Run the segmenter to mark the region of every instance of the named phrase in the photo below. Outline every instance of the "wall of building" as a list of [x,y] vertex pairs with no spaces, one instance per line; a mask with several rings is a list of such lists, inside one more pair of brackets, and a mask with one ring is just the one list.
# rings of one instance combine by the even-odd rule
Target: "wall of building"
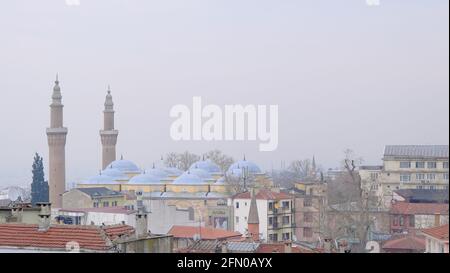
[[[246,235],[247,233],[248,223],[247,221],[249,213],[251,199],[234,199],[233,201],[234,215],[235,219],[234,220],[234,231],[240,232],[241,234]],[[259,231],[262,237],[260,238],[263,240],[267,240],[268,236],[268,224],[267,220],[268,214],[268,207],[267,200],[257,199],[256,201],[257,205],[259,220]],[[237,208],[237,203],[239,203],[239,208]]]

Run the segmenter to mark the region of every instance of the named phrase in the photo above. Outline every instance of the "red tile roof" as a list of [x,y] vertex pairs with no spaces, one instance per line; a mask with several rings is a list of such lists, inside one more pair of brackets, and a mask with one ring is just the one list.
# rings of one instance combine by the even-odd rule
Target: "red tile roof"
[[411,235],[405,235],[407,236],[396,237],[387,241],[383,243],[382,248],[385,249],[406,250],[425,250],[425,240],[423,236]]
[[26,247],[50,249],[65,249],[68,242],[74,241],[78,243],[81,249],[87,250],[104,251],[110,248],[111,242],[116,236],[122,232],[129,232],[129,226],[123,226],[106,227],[102,228],[97,226],[85,226],[63,225],[53,225],[46,231],[38,231],[38,225],[17,223],[13,224],[0,224],[0,246],[4,246],[26,248]]
[[103,230],[110,239],[113,240],[120,236],[125,235],[130,235],[134,234],[135,230],[132,226],[126,225],[112,225],[110,226],[106,226],[102,228]]
[[[265,244],[260,244],[256,252],[257,253],[286,253],[286,247],[284,243],[263,243]],[[296,246],[292,246],[291,249],[291,253],[316,253],[315,251],[302,247]]]
[[196,234],[200,235],[201,239],[208,240],[222,239],[226,239],[236,237],[241,237],[242,235],[241,233],[219,229],[203,227],[187,226],[179,226],[175,225],[169,230],[168,234],[173,235],[174,238],[188,238],[192,239]]
[[[277,192],[265,189],[260,189],[256,194],[256,199],[273,200],[290,199],[295,198],[291,195],[283,192]],[[241,193],[235,195],[233,199],[251,199],[251,195],[249,191]]]
[[431,236],[439,240],[444,240],[448,241],[449,239],[449,224],[448,224],[437,227],[435,227],[422,230],[423,233],[427,235]]
[[429,203],[415,203],[401,202],[397,202],[392,205],[390,212],[393,214],[415,215],[420,214],[430,215],[437,214],[444,214],[448,215],[449,211],[449,204]]

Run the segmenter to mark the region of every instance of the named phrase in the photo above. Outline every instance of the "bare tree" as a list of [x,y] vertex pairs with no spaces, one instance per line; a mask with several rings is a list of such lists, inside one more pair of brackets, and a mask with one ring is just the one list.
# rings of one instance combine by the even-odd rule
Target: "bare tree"
[[292,162],[291,163],[287,169],[295,173],[295,175],[299,178],[303,178],[307,177],[310,173],[311,169],[311,162],[309,159],[306,159],[302,160],[296,160]]
[[178,159],[178,155],[176,153],[172,152],[166,155],[164,161],[164,165],[167,167],[174,168],[178,168],[179,164]]
[[222,171],[222,172],[226,172],[231,165],[233,164],[234,160],[231,156],[226,155],[222,153],[222,151],[216,149],[208,152],[203,155],[205,157],[208,159],[209,159],[219,166]]
[[374,222],[372,215],[373,209],[378,206],[377,198],[362,187],[361,177],[359,176],[358,167],[363,160],[355,156],[351,150],[346,150],[342,166],[345,171],[345,173],[329,184],[328,191],[328,195],[329,201],[333,200],[337,202],[333,205],[328,206],[328,214],[326,223],[323,229],[326,235],[335,240],[342,238],[346,238],[355,240],[354,249],[357,252],[364,252],[370,228]]
[[166,155],[166,159],[164,161],[165,166],[168,167],[175,167],[180,169],[184,171],[188,170],[191,165],[200,159],[200,156],[191,153],[187,151],[183,153],[173,153],[173,152]]

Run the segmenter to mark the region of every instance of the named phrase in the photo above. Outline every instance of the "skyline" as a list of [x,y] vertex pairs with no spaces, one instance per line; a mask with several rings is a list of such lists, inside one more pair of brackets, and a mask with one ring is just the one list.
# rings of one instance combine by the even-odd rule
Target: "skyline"
[[[365,164],[380,164],[384,146],[391,144],[448,144],[448,1],[429,1],[425,6],[418,1],[409,1],[408,5],[383,1],[379,7],[367,7],[363,1],[354,1],[345,8],[336,3],[299,3],[288,1],[271,9],[270,1],[260,1],[256,7],[249,3],[195,1],[189,4],[182,1],[169,1],[163,4],[110,1],[94,1],[82,1],[80,6],[68,7],[61,1],[16,1],[4,4],[0,14],[0,30],[6,41],[0,47],[0,58],[5,61],[0,65],[1,125],[0,148],[3,152],[0,187],[17,184],[21,186],[31,183],[31,166],[34,153],[39,152],[48,166],[48,151],[45,130],[49,125],[49,107],[55,74],[59,73],[65,116],[64,124],[68,129],[66,152],[68,183],[97,173],[101,165],[100,133],[104,98],[110,83],[116,111],[116,128],[119,132],[117,154],[135,162],[142,168],[149,168],[165,153],[186,151],[201,153],[217,148],[239,160],[244,154],[267,170],[279,167],[281,161],[315,157],[326,168],[338,166],[346,148],[350,148],[365,159]],[[190,103],[197,94],[208,104],[279,104],[279,146],[275,152],[259,152],[255,142],[174,142],[169,135],[171,106]],[[253,16],[251,21],[245,15],[251,11]]]

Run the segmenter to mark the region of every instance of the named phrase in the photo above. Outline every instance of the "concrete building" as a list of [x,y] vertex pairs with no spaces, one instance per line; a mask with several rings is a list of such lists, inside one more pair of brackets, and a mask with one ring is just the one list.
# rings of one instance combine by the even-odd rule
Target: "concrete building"
[[116,147],[118,134],[118,130],[114,130],[114,104],[112,98],[111,92],[109,86],[108,88],[107,95],[105,101],[105,105],[104,103],[105,108],[103,112],[104,114],[104,128],[100,132],[102,147],[102,169],[104,169],[112,162],[116,160]]
[[323,235],[321,232],[321,228],[325,222],[327,203],[327,184],[320,182],[299,182],[295,184],[294,188],[290,189],[288,192],[295,197],[294,201],[295,207],[295,225],[294,229],[295,241],[311,243],[317,243]]
[[97,187],[95,188],[76,188],[64,193],[63,196],[63,208],[68,209],[93,208],[121,207],[125,206],[125,196],[122,192],[114,191],[104,187]]
[[417,230],[448,224],[449,220],[449,205],[444,203],[418,203],[396,202],[392,206],[390,211],[391,223],[391,233],[406,233]]
[[[273,191],[266,189],[256,189],[255,195],[258,214],[260,240],[264,242],[274,242],[291,241],[292,239],[294,224],[294,211],[293,207],[294,203],[294,197],[286,193]],[[232,203],[234,208],[234,230],[239,232],[245,235],[249,235],[248,224],[251,200],[251,194],[249,191],[235,195],[232,199]]]
[[63,125],[63,108],[61,92],[58,77],[56,79],[52,97],[52,102],[50,106],[51,111],[50,116],[50,128],[46,129],[49,149],[49,201],[57,208],[62,208],[62,195],[65,191],[66,178],[65,173],[65,151],[66,137],[68,130]]
[[392,199],[393,191],[400,189],[444,189],[448,190],[449,180],[449,149],[448,145],[387,145],[385,149],[383,160],[383,170],[379,182],[381,189],[381,193],[385,204],[389,204]]
[[426,247],[425,252],[428,253],[449,253],[449,226],[448,224],[440,226],[422,230],[422,234],[425,236],[426,240]]
[[135,218],[136,211],[126,209],[122,207],[104,207],[100,208],[90,208],[58,209],[56,218],[61,224],[84,225],[111,225],[124,224],[129,226],[136,227]]

